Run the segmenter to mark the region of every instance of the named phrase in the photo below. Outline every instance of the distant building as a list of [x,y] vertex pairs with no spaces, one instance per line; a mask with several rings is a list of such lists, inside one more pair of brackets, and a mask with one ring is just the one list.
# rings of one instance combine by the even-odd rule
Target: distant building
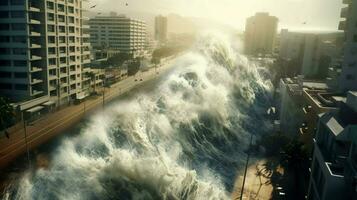
[[291,32],[284,28],[281,32],[280,37],[279,58],[283,60],[289,61],[294,63],[299,69],[300,74],[306,78],[325,79],[328,75],[328,70],[331,64],[337,60],[340,57],[341,47],[337,45],[338,41],[342,34],[336,33],[318,33],[296,32]]
[[314,150],[311,170],[311,174],[308,192],[308,200],[324,200],[347,199],[357,199],[357,152],[357,117],[356,106],[357,93],[353,92],[350,92],[347,97],[347,103],[342,103],[338,113],[331,112],[320,114],[316,137],[314,141]]
[[246,23],[245,34],[245,54],[269,54],[273,53],[273,49],[277,32],[278,18],[271,16],[267,13],[256,13],[256,15],[251,17],[247,19]]
[[167,38],[167,17],[162,16],[160,15],[155,17],[155,39],[161,43],[166,42]]
[[82,78],[86,65],[90,62],[89,41],[89,36],[86,32],[86,28],[83,17],[83,0],[78,0],[56,1],[34,0],[1,0],[0,7],[0,92],[2,96],[8,96],[13,102],[18,102],[20,106],[20,110],[39,111],[45,106],[56,104],[63,104],[75,99],[83,91],[85,83]]
[[341,17],[346,19],[341,21],[339,25],[339,30],[343,30],[345,33],[344,56],[343,55],[342,69],[341,73],[339,77],[339,85],[338,83],[339,90],[344,91],[353,90],[357,90],[357,27],[356,29],[357,21],[357,0],[344,0],[343,3],[348,5],[346,6],[348,7],[342,8],[341,13]]
[[121,52],[131,54],[135,57],[143,54],[146,46],[147,36],[146,23],[143,21],[127,17],[123,15],[116,15],[113,13],[109,16],[97,16],[89,20],[90,30],[90,42],[94,49],[109,49],[118,50]]

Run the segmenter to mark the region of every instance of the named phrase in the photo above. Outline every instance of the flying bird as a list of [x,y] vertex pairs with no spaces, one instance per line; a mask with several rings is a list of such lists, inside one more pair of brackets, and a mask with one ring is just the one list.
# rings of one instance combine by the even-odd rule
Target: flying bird
[[126,6],[128,6],[128,3],[126,3]]
[[96,7],[98,5],[95,5],[90,7],[91,9]]
[[308,23],[306,22],[301,23],[304,24],[304,25]]

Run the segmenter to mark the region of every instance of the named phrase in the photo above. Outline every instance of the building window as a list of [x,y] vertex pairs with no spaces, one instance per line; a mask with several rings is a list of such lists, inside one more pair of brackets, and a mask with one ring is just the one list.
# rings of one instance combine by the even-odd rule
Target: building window
[[54,21],[54,14],[52,13],[48,13],[47,16],[48,21]]
[[63,15],[58,15],[58,21],[61,22],[65,22],[65,16]]
[[59,12],[65,12],[65,6],[61,4],[58,4],[57,9]]
[[47,28],[48,32],[53,32],[51,33],[55,32],[55,26],[53,25],[47,25]]
[[11,72],[4,72],[0,71],[0,78],[11,78]]
[[21,23],[15,23],[17,24],[12,24],[12,30],[16,30],[17,31],[22,30],[26,30],[26,25]]
[[0,55],[7,55],[11,54],[10,48],[0,48]]
[[15,87],[16,90],[22,90],[24,91],[28,90],[28,89],[27,85],[23,84],[16,84]]
[[61,47],[60,46],[59,51],[61,54],[65,54],[66,52],[66,47]]
[[49,36],[48,39],[48,43],[53,44],[57,43],[56,42],[56,40],[55,36]]
[[24,0],[10,0],[12,6],[13,5],[24,5]]
[[7,83],[0,83],[0,89],[5,90],[11,90],[12,89],[12,85]]
[[13,54],[16,55],[26,55],[27,54],[27,50],[23,48],[14,48],[13,50]]
[[1,11],[0,14],[0,18],[8,18],[9,16],[9,12],[7,11]]
[[0,2],[0,6],[3,6],[8,5],[8,1],[7,0],[3,0],[1,1]]
[[10,37],[8,36],[0,36],[0,41],[1,43],[5,43],[10,42]]
[[72,23],[73,25],[74,21],[74,17],[68,17],[68,23]]
[[3,31],[10,30],[10,25],[8,24],[0,24],[0,31]]
[[14,77],[17,78],[27,78],[28,77],[27,73],[20,72],[18,73],[14,73]]
[[18,43],[26,43],[27,41],[26,37],[24,36],[13,36],[12,39],[13,42]]
[[47,9],[52,10],[54,10],[54,3],[52,2],[47,1]]
[[66,43],[66,37],[64,36],[60,36],[59,39],[59,43]]
[[74,12],[74,7],[68,7],[68,13],[69,13],[73,14]]
[[0,67],[2,67],[5,66],[3,67],[7,66],[11,66],[11,61],[9,60],[0,60]]
[[27,61],[23,60],[15,60],[13,63],[14,67],[26,67],[27,65]]
[[11,18],[25,18],[25,12],[21,11],[12,11],[11,14]]
[[58,29],[59,33],[65,33],[66,32],[65,27],[66,26],[59,26]]
[[50,59],[49,60],[49,65],[56,65],[56,58],[52,58]]
[[52,47],[53,48],[48,48],[48,52],[51,56],[52,55],[56,54],[56,48]]

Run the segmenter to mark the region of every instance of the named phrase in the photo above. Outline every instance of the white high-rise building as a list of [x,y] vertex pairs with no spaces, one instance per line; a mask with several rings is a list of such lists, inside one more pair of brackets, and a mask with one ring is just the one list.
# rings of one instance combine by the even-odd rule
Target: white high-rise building
[[357,90],[357,0],[343,0],[343,4],[347,4],[347,7],[341,9],[341,17],[346,19],[341,21],[339,25],[339,30],[344,30],[345,33],[344,57],[343,59],[341,75],[340,74],[338,86],[341,91],[353,90]]
[[90,62],[89,41],[89,34],[85,34],[86,28],[83,24],[83,0],[0,0],[0,91],[1,95],[6,96],[16,102],[32,101],[31,107],[36,105],[36,99],[43,99],[37,103],[43,102],[43,100],[55,103],[62,104],[76,98],[81,95],[83,88],[90,84],[81,76],[86,72],[85,65]]
[[91,45],[96,49],[114,49],[124,53],[132,54],[134,57],[143,54],[145,49],[147,36],[146,26],[145,22],[140,20],[129,18],[123,15],[117,15],[113,13],[109,16],[97,16],[89,20],[90,30],[90,36]]

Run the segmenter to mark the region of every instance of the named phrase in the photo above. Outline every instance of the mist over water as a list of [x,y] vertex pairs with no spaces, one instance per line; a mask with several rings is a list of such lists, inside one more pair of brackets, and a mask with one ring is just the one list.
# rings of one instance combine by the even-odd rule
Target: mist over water
[[105,112],[100,112],[93,116],[78,136],[67,139],[51,154],[53,158],[48,169],[40,169],[26,173],[16,186],[4,197],[11,199],[153,199],[228,199],[238,171],[243,169],[250,134],[261,135],[270,129],[269,124],[264,116],[266,109],[270,104],[271,85],[268,73],[264,68],[248,62],[246,58],[240,54],[236,47],[236,42],[225,36],[210,33],[201,36],[192,50],[177,59],[170,73],[148,91],[135,94],[133,98],[127,101],[119,101],[107,107]]

